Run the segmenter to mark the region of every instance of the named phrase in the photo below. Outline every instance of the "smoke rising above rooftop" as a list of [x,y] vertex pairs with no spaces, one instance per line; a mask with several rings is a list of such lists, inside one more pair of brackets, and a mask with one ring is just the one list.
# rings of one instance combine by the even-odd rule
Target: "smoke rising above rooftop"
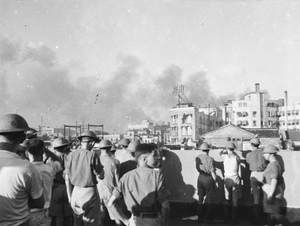
[[93,124],[104,124],[105,131],[112,132],[124,132],[128,123],[139,123],[144,119],[149,119],[153,121],[169,121],[169,109],[175,105],[177,100],[172,94],[173,87],[181,84],[185,85],[185,95],[195,106],[212,104],[216,105],[221,104],[233,96],[216,97],[210,90],[210,84],[204,71],[196,72],[190,75],[185,75],[182,69],[176,65],[169,65],[158,75],[151,74],[140,59],[133,55],[121,54],[117,56],[116,68],[110,75],[95,75],[87,74],[80,62],[76,63],[76,60],[70,60],[71,64],[64,64],[59,61],[55,51],[42,43],[30,43],[25,45],[18,41],[12,41],[0,35],[0,58],[1,64],[0,73],[1,115],[11,112],[16,112],[26,118],[30,125],[35,127],[41,124],[41,116],[45,125],[58,127],[64,124],[75,125],[76,121],[80,124],[83,122]]

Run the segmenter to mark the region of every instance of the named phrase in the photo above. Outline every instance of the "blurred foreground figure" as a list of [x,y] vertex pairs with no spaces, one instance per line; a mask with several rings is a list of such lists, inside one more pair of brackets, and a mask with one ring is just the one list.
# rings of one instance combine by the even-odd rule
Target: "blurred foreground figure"
[[28,226],[29,222],[30,208],[43,208],[44,204],[43,190],[42,181],[37,170],[29,161],[25,161],[19,157],[16,153],[19,146],[26,138],[25,133],[29,128],[27,123],[24,118],[16,114],[8,114],[0,118],[0,179],[1,183],[0,190],[0,226]]

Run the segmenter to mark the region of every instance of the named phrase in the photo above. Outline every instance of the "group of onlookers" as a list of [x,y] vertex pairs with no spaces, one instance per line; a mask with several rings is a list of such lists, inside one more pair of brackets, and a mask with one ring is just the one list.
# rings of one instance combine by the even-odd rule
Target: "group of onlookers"
[[54,226],[71,225],[91,225],[99,226],[104,224],[105,212],[118,225],[168,225],[169,208],[168,199],[170,192],[166,189],[163,175],[159,167],[161,167],[162,156],[156,144],[142,144],[138,141],[131,141],[127,139],[120,140],[119,144],[122,149],[117,153],[114,145],[108,140],[100,140],[93,131],[85,131],[78,138],[81,144],[76,150],[72,150],[69,142],[63,138],[56,138],[52,143],[51,151],[45,147],[45,142],[38,138],[36,131],[30,128],[24,118],[16,114],[9,114],[0,118],[0,180],[2,184],[0,188],[0,226],[27,226],[50,225]]
[[[146,144],[124,138],[118,144],[121,148],[116,153],[116,147],[107,139],[100,140],[93,131],[85,131],[78,137],[80,144],[76,150],[72,150],[69,141],[64,138],[56,138],[52,143],[51,150],[45,147],[45,142],[38,138],[36,131],[30,128],[24,118],[16,114],[9,114],[0,118],[0,226],[34,226],[43,225],[60,226],[103,225],[105,216],[109,217],[117,225],[144,226],[168,226],[169,204],[168,199],[171,194],[172,187],[166,188],[163,156],[167,157],[166,150],[155,144]],[[279,149],[272,145],[259,149],[260,143],[258,137],[250,140],[252,150],[245,158],[251,172],[250,181],[253,198],[253,223],[260,226],[261,212],[260,208],[261,194],[263,189],[263,211],[268,214],[268,225],[272,226],[278,223],[289,225],[288,221],[280,212],[280,205],[284,188],[284,183],[282,175],[282,168],[276,156]],[[242,195],[243,178],[241,174],[241,160],[235,151],[235,143],[229,142],[218,152],[223,157],[224,203],[224,223],[240,224],[239,201]],[[200,147],[201,152],[196,158],[196,168],[199,173],[197,186],[199,201],[197,212],[199,224],[206,220],[208,224],[213,222],[213,206],[216,190],[220,185],[216,171],[214,159],[209,155],[210,147],[205,141]]]
[[[290,225],[286,217],[280,214],[280,210],[284,187],[283,175],[283,170],[276,156],[279,149],[273,145],[269,145],[263,148],[259,148],[260,144],[260,140],[255,137],[250,140],[251,150],[246,156],[246,162],[249,166],[251,173],[250,177],[251,193],[253,196],[253,202],[252,209],[253,213],[252,222],[255,225],[263,225],[260,204],[262,200],[263,206],[263,210],[268,216],[268,225],[272,226],[280,223],[284,225]],[[222,175],[224,182],[224,193],[225,198],[224,209],[224,222],[236,225],[240,224],[239,204],[239,200],[242,196],[242,188],[243,182],[246,178],[242,178],[241,159],[235,151],[235,144],[229,140],[224,147],[219,149],[219,153],[223,158],[223,171]],[[199,199],[198,210],[198,221],[202,223],[204,215],[208,223],[212,223],[213,205],[215,194],[215,189],[219,187],[214,160],[209,154],[210,148],[205,141],[200,147],[201,152],[196,158],[196,168],[199,173],[197,186]],[[206,214],[204,214],[204,207],[206,207]],[[263,201],[262,199],[263,192]]]

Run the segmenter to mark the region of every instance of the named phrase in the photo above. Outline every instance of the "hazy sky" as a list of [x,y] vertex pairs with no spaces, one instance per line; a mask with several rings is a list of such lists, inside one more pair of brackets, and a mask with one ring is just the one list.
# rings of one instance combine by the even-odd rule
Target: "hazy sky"
[[300,91],[298,87],[300,71],[300,1],[257,1],[221,0],[141,1],[96,1],[52,0],[28,1],[0,0],[0,71],[1,113],[16,112],[24,116],[31,125],[36,126],[43,120],[43,125],[58,126],[80,122],[103,124],[108,132],[124,130],[127,123],[139,123],[146,118],[154,121],[169,120],[168,110],[177,102],[172,93],[173,86],[183,84],[187,98],[196,105],[218,104],[229,98],[243,92],[248,88],[254,90],[254,83],[260,83],[261,88],[268,91],[272,99],[283,98],[287,89],[290,103],[300,103]]

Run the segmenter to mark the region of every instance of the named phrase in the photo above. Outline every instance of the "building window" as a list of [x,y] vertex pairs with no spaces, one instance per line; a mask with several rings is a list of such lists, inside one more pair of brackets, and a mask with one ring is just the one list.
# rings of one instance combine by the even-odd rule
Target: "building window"
[[242,112],[242,116],[245,117],[249,116],[248,115],[248,113],[246,112]]
[[256,111],[253,111],[252,114],[253,117],[256,117],[257,113]]
[[243,107],[243,103],[238,103],[238,107]]
[[188,135],[192,135],[192,128],[190,127],[188,127],[187,130]]
[[243,104],[243,107],[247,107],[247,103],[245,101]]
[[256,120],[253,120],[253,126],[258,126],[256,124]]

